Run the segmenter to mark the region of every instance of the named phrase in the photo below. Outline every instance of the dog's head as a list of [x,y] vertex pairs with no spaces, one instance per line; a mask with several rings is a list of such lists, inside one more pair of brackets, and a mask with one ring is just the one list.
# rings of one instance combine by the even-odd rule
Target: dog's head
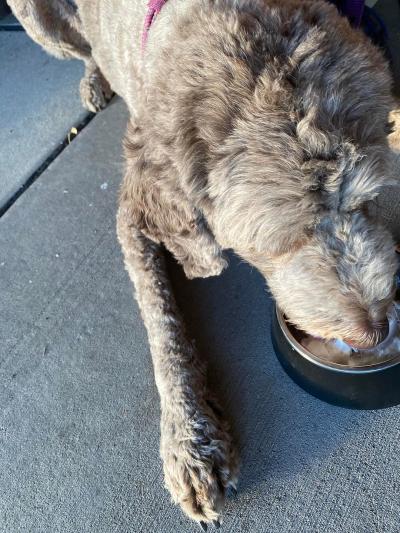
[[371,348],[384,339],[388,330],[387,313],[393,302],[397,261],[392,236],[372,213],[369,207],[384,186],[393,182],[393,168],[391,164],[391,155],[384,145],[366,147],[357,150],[345,145],[336,159],[332,161],[311,161],[306,166],[309,170],[308,179],[317,186],[311,186],[305,196],[312,198],[313,209],[306,208],[304,212],[314,211],[315,216],[313,224],[302,227],[301,221],[308,219],[298,212],[299,227],[291,233],[304,236],[298,243],[282,249],[272,260],[272,271],[268,279],[272,291],[278,303],[289,319],[298,327],[315,336],[327,339],[341,339],[356,348]]
[[[391,235],[369,216],[366,207],[394,177],[387,137],[390,130],[388,115],[393,104],[390,92],[390,76],[382,55],[361,34],[352,30],[327,3],[299,3],[292,15],[281,17],[276,10],[263,19],[263,26],[254,18],[253,23],[262,37],[258,42],[254,40],[255,31],[246,33],[246,62],[232,43],[226,60],[233,75],[222,87],[220,79],[212,94],[224,94],[225,86],[230,95],[209,105],[210,117],[198,122],[214,125],[213,118],[226,125],[221,142],[213,141],[215,159],[208,177],[207,199],[212,206],[211,225],[218,241],[225,247],[232,248],[260,270],[266,277],[271,291],[288,319],[305,331],[319,337],[343,339],[354,346],[367,347],[375,345],[385,336],[387,328],[386,314],[393,298],[396,259]],[[219,128],[209,127],[202,137],[206,143]],[[221,120],[221,109],[231,113],[231,120]],[[253,80],[247,86],[242,80]]]
[[[340,339],[357,348],[373,347],[384,339],[388,330],[387,313],[393,302],[397,261],[392,236],[372,213],[370,208],[381,189],[395,182],[390,150],[385,144],[356,147],[350,143],[342,143],[329,158],[311,158],[300,164],[291,163],[290,174],[287,168],[289,157],[279,158],[280,172],[268,177],[268,161],[264,166],[251,159],[247,150],[245,163],[239,166],[238,177],[233,172],[228,193],[224,197],[218,221],[221,226],[217,235],[224,235],[228,247],[232,247],[265,275],[272,293],[281,309],[295,326],[314,336],[326,339]],[[251,179],[246,172],[250,167],[252,171]]]
[[[298,246],[291,246],[288,253],[278,254],[272,262],[274,266],[269,282],[276,299],[290,320],[297,326],[315,336],[328,339],[340,339],[357,348],[371,348],[384,339],[388,330],[387,313],[393,301],[397,263],[393,240],[390,234],[380,223],[369,207],[382,188],[394,181],[391,154],[384,144],[356,149],[352,146],[345,144],[340,151],[340,155],[332,161],[311,161],[305,167],[309,169],[308,178],[318,186],[309,188],[316,215],[312,226],[299,231],[304,235]],[[303,220],[300,212],[298,221]]]
[[[356,347],[371,347],[383,340],[387,332],[387,312],[393,301],[395,275],[397,263],[392,235],[373,216],[370,207],[383,189],[399,181],[392,153],[383,134],[377,140],[372,137],[365,139],[355,130],[354,136],[358,141],[330,137],[322,128],[315,129],[320,135],[314,136],[312,128],[297,129],[296,136],[292,134],[283,119],[278,117],[275,135],[271,135],[272,119],[264,136],[254,135],[251,143],[236,158],[232,164],[225,164],[227,175],[225,179],[216,181],[218,187],[224,186],[223,195],[218,188],[215,194],[218,211],[215,227],[220,240],[225,239],[226,246],[234,249],[263,273],[278,304],[291,322],[311,335],[327,339],[341,339]],[[357,129],[365,132],[357,122]]]
[[384,339],[388,331],[387,314],[393,301],[394,291],[394,279],[397,263],[391,236],[386,230],[361,213],[330,215],[322,218],[308,242],[293,252],[276,259],[269,280],[271,289],[278,303],[289,319],[298,327],[315,336],[328,339],[341,339],[356,348],[366,348],[373,347]]
[[234,248],[265,275],[272,293],[281,309],[293,324],[312,335],[327,339],[340,339],[357,348],[373,347],[385,338],[388,326],[387,313],[393,302],[397,261],[392,236],[373,215],[369,208],[384,186],[395,183],[395,173],[390,150],[385,142],[360,146],[346,141],[338,144],[324,157],[312,157],[301,160],[301,154],[295,158],[295,147],[281,158],[260,160],[259,155],[247,150],[238,165],[231,169],[229,187],[223,201],[218,220],[228,239],[227,245]]

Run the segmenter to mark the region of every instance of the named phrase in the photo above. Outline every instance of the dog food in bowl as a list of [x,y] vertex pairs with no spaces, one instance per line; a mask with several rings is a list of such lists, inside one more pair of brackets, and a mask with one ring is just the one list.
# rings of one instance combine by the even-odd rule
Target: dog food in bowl
[[298,330],[286,321],[281,311],[277,308],[272,321],[272,339],[277,357],[284,369],[295,382],[312,395],[333,404],[358,409],[376,409],[400,404],[400,330],[398,318],[400,308],[397,304],[389,317],[389,333],[386,339],[374,349],[356,351],[344,343],[336,341],[324,341],[312,337]]
[[288,325],[294,335],[298,337],[301,344],[305,349],[321,360],[351,367],[357,367],[380,363],[392,359],[400,354],[400,336],[398,316],[400,316],[399,309],[399,305],[395,304],[392,309],[388,318],[389,322],[389,330],[388,335],[384,341],[374,348],[366,350],[356,350],[344,342],[339,340],[326,340],[320,339],[294,331],[295,327]]

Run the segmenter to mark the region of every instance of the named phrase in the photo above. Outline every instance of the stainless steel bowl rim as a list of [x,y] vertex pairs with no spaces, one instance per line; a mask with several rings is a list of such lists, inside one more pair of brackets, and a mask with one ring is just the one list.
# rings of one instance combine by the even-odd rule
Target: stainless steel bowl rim
[[392,367],[400,363],[400,354],[379,363],[362,366],[351,367],[323,360],[307,350],[293,337],[284,318],[283,314],[277,306],[275,306],[278,323],[287,341],[293,349],[310,362],[323,368],[333,370],[342,373],[358,374],[367,373],[371,373],[383,370],[383,369]]

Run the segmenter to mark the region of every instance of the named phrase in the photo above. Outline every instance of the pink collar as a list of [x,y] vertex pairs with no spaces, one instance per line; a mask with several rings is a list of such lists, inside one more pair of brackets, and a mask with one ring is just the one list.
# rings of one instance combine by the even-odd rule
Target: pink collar
[[168,0],[149,0],[148,2],[147,11],[145,19],[144,24],[142,35],[141,45],[142,51],[143,51],[147,42],[149,30],[155,18],[160,12],[162,8],[167,1]]

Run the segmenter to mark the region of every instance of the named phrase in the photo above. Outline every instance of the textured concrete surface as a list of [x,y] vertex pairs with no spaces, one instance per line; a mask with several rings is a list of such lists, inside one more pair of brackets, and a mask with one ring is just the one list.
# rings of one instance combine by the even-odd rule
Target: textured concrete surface
[[[0,531],[6,533],[162,533],[199,531],[170,502],[162,480],[162,467],[158,456],[159,408],[146,338],[115,236],[115,204],[122,168],[119,143],[126,119],[123,105],[117,101],[95,118],[3,217],[0,224],[0,337],[2,341],[0,368]],[[400,530],[399,453],[400,408],[376,412],[355,412],[329,406],[301,391],[282,371],[273,354],[269,334],[271,303],[260,275],[232,256],[230,267],[220,278],[187,282],[171,261],[171,270],[190,329],[209,364],[209,382],[223,404],[239,446],[243,465],[238,496],[228,502],[222,531],[261,533],[337,532],[346,533],[396,533]]]
[[61,61],[51,57],[28,38],[24,32],[0,32],[0,193],[0,206],[7,202],[26,180],[64,139],[71,127],[80,122],[88,113],[81,105],[79,97],[79,83],[83,70],[83,64],[77,61]]

